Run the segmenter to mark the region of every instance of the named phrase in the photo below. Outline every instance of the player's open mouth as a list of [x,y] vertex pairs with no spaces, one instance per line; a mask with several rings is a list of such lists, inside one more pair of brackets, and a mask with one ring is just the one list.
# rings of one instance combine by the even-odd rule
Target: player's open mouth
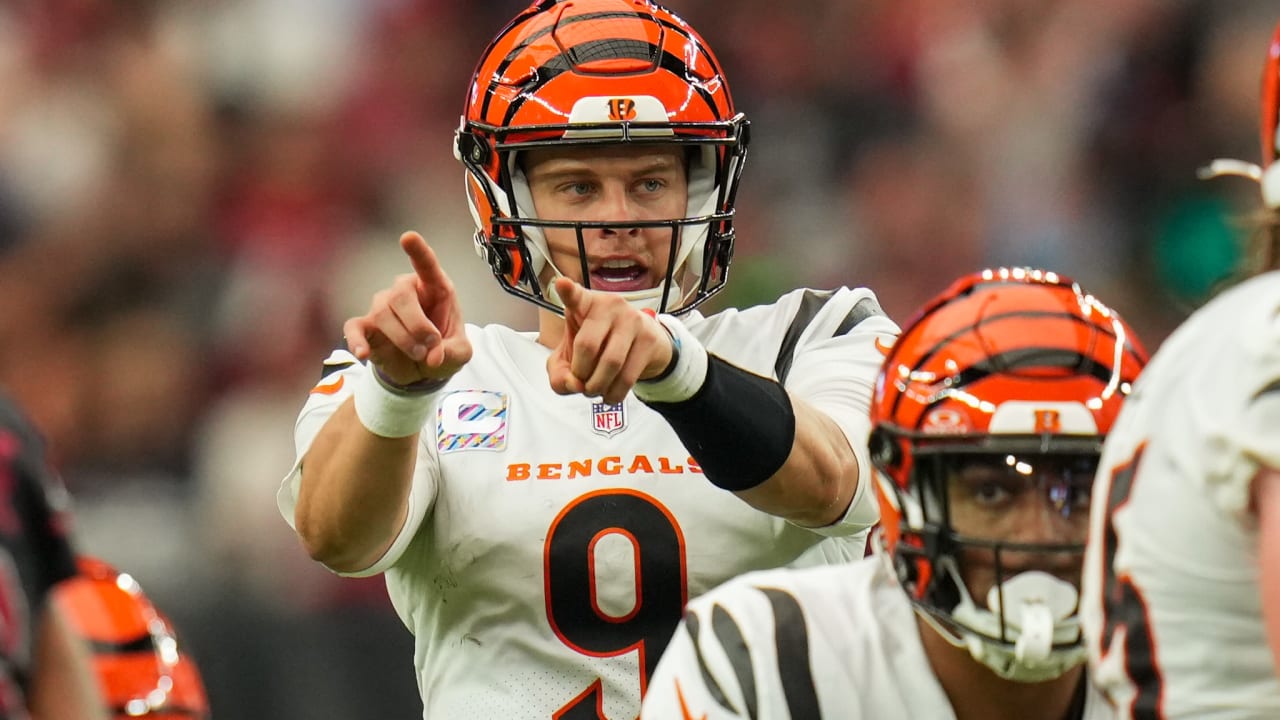
[[649,289],[652,285],[647,268],[637,260],[631,259],[609,259],[599,263],[590,272],[590,288],[611,292],[622,292]]

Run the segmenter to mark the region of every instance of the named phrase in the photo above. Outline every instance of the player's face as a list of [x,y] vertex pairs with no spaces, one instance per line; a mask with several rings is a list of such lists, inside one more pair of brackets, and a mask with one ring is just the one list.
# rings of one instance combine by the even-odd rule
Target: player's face
[[[1086,455],[1018,455],[999,453],[956,458],[948,469],[948,497],[951,525],[955,532],[968,538],[1014,545],[1076,545],[1084,543],[1088,530],[1089,500],[1098,457]],[[995,551],[984,548],[966,548],[961,557],[962,570],[972,598],[982,606],[991,587],[998,581],[997,572],[1005,579],[1031,569],[1046,571],[1079,588],[1082,556],[1077,552],[1053,552],[1046,549],[1004,549],[1000,551],[998,569]]]
[[[684,150],[673,146],[612,146],[530,150],[522,161],[538,217],[545,220],[618,221],[617,227],[583,229],[583,243],[590,288],[614,292],[645,290],[658,286],[666,276],[673,233],[670,227],[626,227],[626,221],[676,220],[685,217],[687,202],[687,176]],[[551,262],[562,274],[582,284],[583,276],[577,233],[571,228],[544,228]]]

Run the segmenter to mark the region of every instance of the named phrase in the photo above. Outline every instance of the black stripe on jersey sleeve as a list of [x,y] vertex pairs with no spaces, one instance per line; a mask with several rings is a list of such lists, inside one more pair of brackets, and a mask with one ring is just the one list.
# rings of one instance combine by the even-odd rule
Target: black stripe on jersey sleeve
[[749,649],[741,630],[734,619],[720,604],[714,604],[712,611],[712,628],[730,663],[743,694],[746,717],[755,720],[758,716],[758,699],[752,662]]
[[[323,363],[320,375],[321,380],[338,371],[353,365],[355,363],[349,362],[344,363],[333,364]],[[346,339],[342,338],[334,345],[333,350],[339,350],[346,351],[349,349]]]
[[722,707],[735,715],[739,714],[737,708],[731,703],[720,685],[710,672],[703,654],[699,639],[700,621],[695,612],[687,612],[684,618],[686,630],[691,637],[695,651],[699,669],[703,683],[714,700]]
[[1265,395],[1280,391],[1280,378],[1272,381],[1267,385],[1260,389],[1253,397],[1250,402],[1255,401]]
[[[792,365],[795,349],[801,335],[825,305],[835,294],[831,291],[818,291],[806,290],[796,313],[784,337],[775,364],[775,373],[780,383],[784,383]],[[867,297],[858,301],[841,322],[831,337],[845,335],[867,318],[885,315],[875,298]]]
[[796,313],[783,338],[775,363],[775,375],[779,383],[784,383],[791,366],[795,348],[803,332],[834,294],[830,291],[821,291],[805,290]]
[[820,718],[820,708],[811,671],[807,627],[802,609],[795,597],[790,593],[776,588],[759,588],[771,604],[775,619],[775,632],[774,637],[780,678],[791,718]]
[[833,336],[838,337],[846,334],[863,321],[871,317],[886,315],[875,299],[871,297],[867,297],[858,301],[846,316],[837,329]]

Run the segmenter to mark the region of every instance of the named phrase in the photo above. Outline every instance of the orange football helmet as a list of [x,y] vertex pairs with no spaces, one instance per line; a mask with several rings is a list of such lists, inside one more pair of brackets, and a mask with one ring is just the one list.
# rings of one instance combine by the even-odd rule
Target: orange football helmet
[[[1087,518],[1087,503],[1102,444],[1147,357],[1130,327],[1115,313],[1067,279],[1050,272],[1027,269],[995,269],[964,277],[930,302],[908,322],[887,355],[873,390],[870,444],[881,511],[879,545],[915,606],[941,631],[1003,676],[1030,681],[1054,676],[1083,660],[1072,590],[1064,590],[1066,607],[1044,629],[1036,667],[1030,667],[1018,642],[1019,623],[1005,613],[1014,556],[1053,556],[1060,575],[1078,575],[1083,549],[1083,529],[1079,542],[1048,544],[957,530],[952,482],[977,465],[993,497],[1012,492],[1003,482],[1025,482],[1054,509],[1050,511],[1081,528]],[[994,568],[996,600],[971,597],[961,571],[976,553]]]
[[665,281],[654,290],[625,293],[630,301],[662,312],[685,313],[722,288],[732,255],[734,203],[748,142],[748,123],[743,115],[735,112],[728,85],[718,61],[700,35],[676,14],[648,0],[537,0],[499,32],[477,63],[455,141],[455,153],[464,165],[469,206],[477,226],[475,244],[504,290],[556,312],[563,312],[558,299],[550,292],[545,271],[559,272],[550,262],[543,227],[576,228],[584,282],[590,288],[582,237],[583,228],[619,226],[618,222],[549,221],[537,219],[527,182],[516,154],[529,148],[631,143],[674,143],[688,148],[688,201],[685,218],[660,221],[626,221],[626,227],[671,227],[673,235]]
[[112,719],[146,718],[150,720],[207,720],[211,717],[206,692],[199,672],[191,657],[182,651],[171,623],[150,601],[133,578],[116,570],[100,559],[82,556],[78,560],[80,575],[60,585],[54,597],[75,630],[90,643],[100,687]]

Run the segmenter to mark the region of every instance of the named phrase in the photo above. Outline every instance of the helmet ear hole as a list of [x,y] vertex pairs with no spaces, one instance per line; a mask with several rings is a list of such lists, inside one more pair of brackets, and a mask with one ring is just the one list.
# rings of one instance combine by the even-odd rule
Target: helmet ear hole
[[894,553],[892,559],[893,566],[900,583],[905,587],[913,589],[920,578],[919,568],[914,559],[903,553]]
[[868,440],[868,446],[873,464],[886,471],[897,469],[902,461],[901,449],[889,432],[882,427],[877,427],[871,433]]
[[474,133],[461,129],[457,134],[456,143],[456,150],[460,159],[473,163],[477,166],[482,167],[488,162],[488,146],[476,137]]
[[494,247],[490,247],[488,259],[490,265],[494,272],[500,275],[510,275],[512,270],[513,264],[509,252],[504,251]]

